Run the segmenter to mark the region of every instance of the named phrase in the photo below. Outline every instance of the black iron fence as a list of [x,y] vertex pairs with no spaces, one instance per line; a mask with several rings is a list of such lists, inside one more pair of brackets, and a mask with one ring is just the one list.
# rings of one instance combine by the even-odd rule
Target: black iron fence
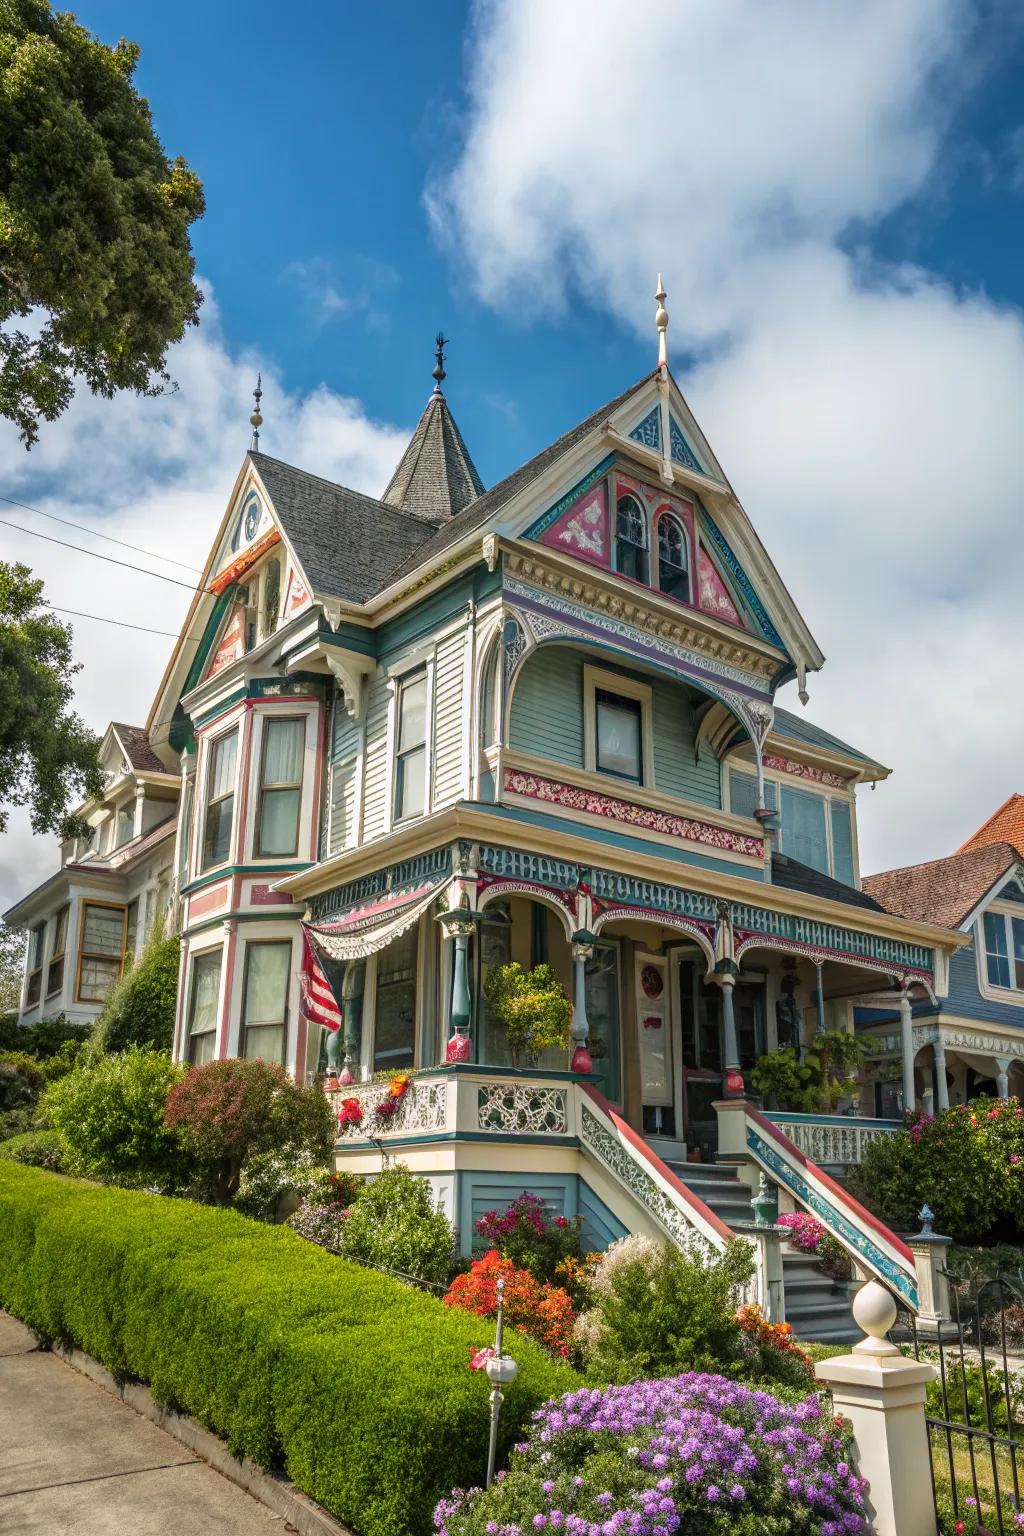
[[939,1377],[929,1386],[926,1409],[937,1532],[942,1536],[1005,1536],[1024,1531],[1024,1502],[1022,1498],[1024,1435],[1024,1273],[987,1272],[979,1269],[946,1272],[953,1320],[935,1333],[919,1329],[914,1316],[904,1317],[894,1335],[916,1358],[934,1363]]

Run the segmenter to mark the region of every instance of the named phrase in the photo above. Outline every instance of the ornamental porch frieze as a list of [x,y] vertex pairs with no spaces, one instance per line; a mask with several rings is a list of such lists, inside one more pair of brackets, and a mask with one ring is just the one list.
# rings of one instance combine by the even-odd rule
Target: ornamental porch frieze
[[[1018,1039],[932,1024],[925,1026],[918,1026],[913,1029],[913,1045],[915,1052],[926,1046],[933,1046],[941,1042],[943,1048],[958,1049],[978,1054],[1024,1060],[1024,1038]],[[899,1054],[901,1047],[900,1035],[865,1036],[872,1044],[871,1057]]]

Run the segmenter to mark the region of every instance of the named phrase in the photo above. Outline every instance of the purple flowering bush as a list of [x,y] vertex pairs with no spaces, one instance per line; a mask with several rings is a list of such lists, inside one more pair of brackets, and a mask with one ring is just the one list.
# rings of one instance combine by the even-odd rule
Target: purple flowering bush
[[864,1510],[865,1483],[851,1470],[849,1438],[818,1393],[793,1406],[769,1394],[716,1375],[690,1373],[666,1379],[642,1381],[603,1390],[583,1388],[537,1410],[528,1440],[514,1448],[508,1472],[499,1474],[491,1490],[457,1490],[438,1504],[433,1521],[439,1536],[663,1536],[679,1531],[692,1536],[852,1536],[871,1531]]

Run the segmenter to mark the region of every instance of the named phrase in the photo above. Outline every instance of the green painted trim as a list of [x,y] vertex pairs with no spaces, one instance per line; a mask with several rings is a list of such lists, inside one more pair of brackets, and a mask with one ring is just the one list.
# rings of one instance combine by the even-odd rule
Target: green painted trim
[[853,1116],[818,1114],[798,1112],[790,1113],[782,1111],[763,1111],[765,1118],[775,1125],[781,1122],[801,1124],[823,1124],[829,1126],[847,1127],[852,1126],[866,1129],[899,1130],[903,1128],[903,1120]]
[[417,1069],[413,1076],[420,1077],[428,1075],[485,1075],[489,1077],[506,1077],[529,1082],[551,1080],[601,1084],[601,1077],[597,1074],[580,1074],[566,1071],[520,1068],[504,1065],[489,1065],[481,1063],[442,1063],[435,1068]]
[[215,720],[239,703],[244,701],[249,695],[247,687],[243,686],[236,689],[219,703],[215,708],[193,719],[193,730],[198,730]]
[[229,920],[241,922],[270,921],[282,918],[300,920],[302,913],[301,907],[286,907],[282,906],[269,907],[262,909],[231,909],[219,912],[192,925],[186,926],[182,931],[182,938],[189,938]]
[[433,593],[399,616],[382,624],[377,632],[377,655],[382,664],[387,664],[395,655],[438,630],[445,621],[451,619],[475,599],[475,578],[473,570],[463,573],[440,590]]
[[234,588],[234,583],[217,596],[201,640],[189,670],[182,690],[183,694],[188,693],[199,681],[215,639],[220,630],[224,614],[232,599]]
[[313,867],[313,861],[296,861],[285,865],[256,865],[245,863],[232,864],[221,866],[216,870],[207,872],[182,887],[179,894],[186,895],[220,880],[236,875],[252,876],[261,874],[282,876],[288,874],[298,873]]
[[320,626],[317,637],[320,643],[375,658],[377,653],[377,632],[343,622],[336,632],[325,625]]
[[545,531],[588,490],[609,471],[617,456],[613,453],[608,455],[593,468],[568,492],[542,514],[527,528],[522,536],[528,539],[539,540]]

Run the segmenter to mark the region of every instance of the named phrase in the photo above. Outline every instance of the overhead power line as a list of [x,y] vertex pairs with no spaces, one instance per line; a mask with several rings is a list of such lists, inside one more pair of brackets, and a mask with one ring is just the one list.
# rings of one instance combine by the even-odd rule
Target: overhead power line
[[100,553],[13,523],[0,518],[0,526],[5,526],[25,534],[65,547],[92,557],[169,583],[193,592],[208,590],[200,586],[189,584],[161,573],[121,560]]
[[106,534],[85,524],[61,517],[29,504],[24,503],[0,494],[0,501],[87,533],[92,536],[152,558],[158,559],[201,575],[200,569],[185,563]]
[[[46,601],[45,606],[50,607],[52,611],[77,617],[102,622],[151,634],[173,638],[179,638],[178,632],[165,631],[107,617],[69,609]],[[198,637],[185,636],[185,640],[191,640],[196,644]]]

